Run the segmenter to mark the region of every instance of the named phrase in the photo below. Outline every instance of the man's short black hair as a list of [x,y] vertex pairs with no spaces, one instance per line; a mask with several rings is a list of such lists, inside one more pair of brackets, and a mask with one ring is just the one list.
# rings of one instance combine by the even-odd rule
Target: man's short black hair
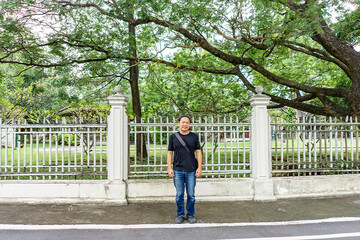
[[191,124],[191,120],[189,116],[185,115],[182,116],[181,115],[178,119],[178,122],[180,122],[182,118],[186,117],[186,118],[190,119],[189,120]]

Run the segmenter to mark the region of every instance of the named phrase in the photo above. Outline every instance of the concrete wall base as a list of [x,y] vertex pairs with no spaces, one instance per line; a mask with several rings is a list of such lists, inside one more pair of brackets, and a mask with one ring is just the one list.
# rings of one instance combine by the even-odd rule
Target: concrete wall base
[[267,178],[261,179],[263,178],[256,178],[254,182],[254,201],[275,201],[276,199],[276,197],[274,195],[274,184],[272,178]]
[[[197,179],[196,186],[196,197],[197,201],[230,201],[253,200],[253,179],[245,178],[241,179]],[[128,180],[128,190],[127,195],[129,202],[159,202],[174,201],[176,192],[172,179],[165,179],[163,180]]]
[[[98,181],[87,181],[83,180],[75,181],[12,181],[8,180],[0,181],[0,203],[92,203],[115,204],[127,204],[127,202],[171,202],[175,201],[175,190],[172,179],[158,179],[154,180],[143,180],[113,181],[100,180]],[[196,193],[197,201],[242,201],[246,200],[265,201],[288,198],[311,197],[328,197],[344,195],[360,194],[360,174],[356,175],[313,176],[303,177],[292,177],[261,179],[246,178],[238,179],[197,179]]]
[[64,180],[60,181],[45,181],[41,180],[39,181],[0,181],[0,202],[9,202],[13,203],[15,202],[38,203],[100,203],[98,202],[114,204],[127,204],[126,195],[126,183],[122,181],[87,181],[83,180],[75,181],[68,181]]
[[335,196],[353,194],[360,194],[360,174],[355,174],[353,175],[341,175],[319,176],[290,177],[277,178],[273,178],[274,186],[274,194],[278,199],[285,198],[313,197],[320,197]]

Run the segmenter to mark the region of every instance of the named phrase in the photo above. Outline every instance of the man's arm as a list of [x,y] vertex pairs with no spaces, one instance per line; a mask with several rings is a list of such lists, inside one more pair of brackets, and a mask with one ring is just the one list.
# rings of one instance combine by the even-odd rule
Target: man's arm
[[199,150],[196,150],[196,154],[198,165],[198,169],[196,171],[196,176],[199,177],[202,175],[202,154],[201,149],[197,149]]
[[174,172],[172,168],[172,167],[173,151],[168,151],[167,156],[168,172],[169,177],[173,178],[174,176]]

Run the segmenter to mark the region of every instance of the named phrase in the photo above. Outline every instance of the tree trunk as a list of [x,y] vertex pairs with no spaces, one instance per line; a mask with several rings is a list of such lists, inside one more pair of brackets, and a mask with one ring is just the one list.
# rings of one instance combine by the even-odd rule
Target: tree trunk
[[351,79],[353,80],[352,82],[351,95],[349,98],[350,106],[351,104],[352,115],[355,119],[355,116],[359,122],[360,120],[360,68],[359,66],[357,77],[356,79]]
[[[138,63],[135,59],[137,58],[136,45],[136,37],[135,30],[136,26],[130,22],[129,25],[129,46],[130,56],[134,58],[129,61],[130,69],[130,82],[132,99],[133,107],[133,111],[135,114],[137,123],[141,123],[142,115],[140,97],[139,89],[138,85],[139,79],[139,70]],[[147,158],[146,139],[143,133],[136,134],[136,158],[142,162],[144,158]],[[140,128],[136,131],[141,131],[142,129]]]

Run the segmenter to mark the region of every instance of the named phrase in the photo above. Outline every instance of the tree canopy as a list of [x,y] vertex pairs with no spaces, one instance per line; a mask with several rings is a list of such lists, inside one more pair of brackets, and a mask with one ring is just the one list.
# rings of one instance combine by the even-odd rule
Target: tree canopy
[[[243,89],[254,91],[257,84],[265,87],[264,94],[270,96],[273,108],[287,106],[315,114],[343,117],[350,115],[360,117],[360,55],[359,50],[360,16],[359,1],[276,0],[272,1],[260,0],[226,0],[222,1],[202,0],[104,0],[19,0],[0,2],[0,17],[2,32],[0,36],[0,63],[20,64],[27,66],[72,68],[74,79],[93,81],[106,85],[110,80],[120,82],[124,79],[130,79],[128,71],[145,64],[150,74],[141,73],[140,77],[156,85],[165,96],[169,94],[168,87],[175,83],[177,93],[183,91],[190,85],[194,87],[183,93],[178,100],[173,95],[168,98],[177,103],[179,108],[184,107],[192,110],[215,111],[234,111],[244,105],[249,97]],[[221,100],[212,102],[213,108],[204,109],[198,104],[203,98],[189,105],[180,105],[185,96],[196,89],[200,93],[207,93],[208,98]],[[231,96],[226,103],[218,97],[222,95]],[[164,84],[161,79],[153,76],[159,76],[169,81]],[[216,87],[205,90],[214,83]],[[159,68],[159,64],[166,68]]]

